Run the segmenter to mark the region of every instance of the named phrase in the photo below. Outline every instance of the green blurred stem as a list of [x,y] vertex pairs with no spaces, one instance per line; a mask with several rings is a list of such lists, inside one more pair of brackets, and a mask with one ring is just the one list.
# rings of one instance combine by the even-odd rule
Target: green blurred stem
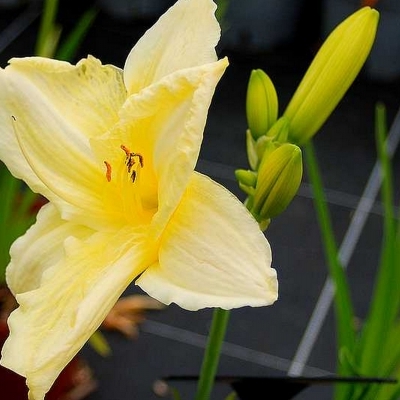
[[84,13],[79,20],[73,30],[68,36],[64,43],[60,45],[58,50],[56,53],[56,57],[58,60],[71,61],[75,56],[77,50],[84,39],[89,29],[92,25],[99,11],[95,8],[91,8]]
[[[51,54],[48,54],[49,50],[49,41],[56,40],[55,35],[56,35],[55,20],[58,7],[58,0],[44,0],[42,17],[41,19],[39,31],[36,43],[35,54],[41,56],[51,56]],[[56,45],[55,42],[52,47]]]
[[214,310],[213,315],[212,323],[205,351],[198,384],[195,400],[209,400],[214,383],[219,361],[221,350],[225,335],[230,314],[230,311],[218,308]]

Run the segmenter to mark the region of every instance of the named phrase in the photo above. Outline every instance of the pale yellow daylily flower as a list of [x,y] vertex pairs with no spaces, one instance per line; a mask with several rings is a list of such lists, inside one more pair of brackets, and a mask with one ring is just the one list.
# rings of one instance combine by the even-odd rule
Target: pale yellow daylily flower
[[243,204],[227,190],[209,178],[194,171],[199,153],[208,110],[215,88],[228,64],[226,59],[218,60],[215,50],[221,31],[214,15],[216,5],[210,0],[178,0],[143,37],[129,54],[123,71],[113,66],[103,65],[93,57],[81,60],[77,65],[41,58],[12,59],[9,66],[0,70],[0,157],[16,177],[24,179],[33,190],[45,196],[50,201],[40,211],[34,226],[12,245],[7,281],[20,306],[9,318],[10,336],[3,348],[1,364],[27,377],[30,399],[42,400],[57,376],[99,326],[128,285],[134,281],[150,295],[165,304],[175,303],[188,310],[210,307],[232,308],[244,306],[262,306],[272,304],[277,298],[276,272],[271,266],[271,252],[268,242]]

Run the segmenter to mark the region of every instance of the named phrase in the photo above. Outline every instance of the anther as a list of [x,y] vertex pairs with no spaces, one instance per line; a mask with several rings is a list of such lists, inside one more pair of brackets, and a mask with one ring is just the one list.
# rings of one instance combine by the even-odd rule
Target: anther
[[135,158],[139,161],[140,166],[142,169],[144,164],[143,161],[143,157],[141,154],[132,152],[125,146],[121,144],[121,149],[125,152],[126,156],[125,163],[127,167],[127,170],[131,177],[132,182],[135,182],[137,174],[136,170],[132,169],[136,163]]
[[124,149],[124,153],[125,152],[127,157],[130,157],[128,156],[132,153],[130,151],[126,146],[122,145],[120,146],[123,151]]
[[111,180],[111,171],[112,173],[111,165],[106,161],[104,161],[104,163],[106,167],[106,178],[109,183]]

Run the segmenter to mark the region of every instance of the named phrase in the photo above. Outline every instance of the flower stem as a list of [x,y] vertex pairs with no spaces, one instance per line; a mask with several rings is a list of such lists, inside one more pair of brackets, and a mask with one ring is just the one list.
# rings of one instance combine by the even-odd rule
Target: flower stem
[[212,323],[202,364],[195,400],[209,400],[218,366],[222,346],[225,335],[230,313],[230,311],[217,308],[214,310]]
[[53,51],[56,46],[56,42],[58,41],[58,35],[56,27],[56,16],[58,8],[58,0],[45,0],[43,4],[43,10],[40,23],[40,26],[36,43],[35,54],[38,56],[46,57],[50,57],[53,55]]

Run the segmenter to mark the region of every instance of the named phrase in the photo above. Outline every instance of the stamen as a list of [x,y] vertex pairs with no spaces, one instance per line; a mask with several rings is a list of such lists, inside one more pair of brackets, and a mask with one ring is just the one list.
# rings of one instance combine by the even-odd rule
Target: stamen
[[125,152],[127,157],[129,157],[130,153],[131,153],[130,151],[126,146],[122,145],[120,146],[123,151],[124,149],[124,153]]
[[144,163],[143,162],[143,156],[141,154],[137,153],[134,155],[137,156],[139,159],[140,166],[143,168]]
[[106,178],[109,183],[111,180],[111,175],[112,169],[110,164],[106,161],[104,161],[104,163],[106,167]]
[[135,159],[136,157],[139,161],[140,167],[143,168],[143,157],[141,154],[132,152],[125,146],[121,144],[121,149],[125,152],[126,156],[125,165],[126,163],[128,173],[131,175],[132,184],[136,181],[137,173],[135,169],[133,169],[133,168],[136,163]]

